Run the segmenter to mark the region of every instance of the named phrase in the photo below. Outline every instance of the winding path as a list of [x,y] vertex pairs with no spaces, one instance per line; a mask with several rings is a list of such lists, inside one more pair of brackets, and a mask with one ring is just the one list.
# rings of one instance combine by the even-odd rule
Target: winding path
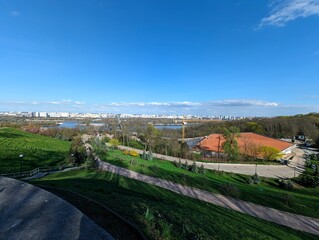
[[162,179],[142,174],[120,167],[115,166],[109,163],[97,159],[98,167],[99,169],[110,172],[132,179],[140,181],[160,187],[174,192],[179,194],[203,201],[234,210],[243,213],[259,218],[282,225],[298,230],[314,234],[319,235],[319,219],[309,217],[286,212],[248,202],[243,201],[217,194],[186,186]]

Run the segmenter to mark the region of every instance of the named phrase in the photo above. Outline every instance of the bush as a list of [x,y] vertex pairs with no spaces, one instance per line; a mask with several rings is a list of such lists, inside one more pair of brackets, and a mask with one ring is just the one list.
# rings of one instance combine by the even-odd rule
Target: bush
[[294,188],[291,180],[287,179],[280,179],[279,182],[279,187],[280,187],[287,190],[293,190],[293,188]]
[[122,152],[126,155],[128,155],[134,157],[140,156],[139,155],[139,153],[134,150],[126,150]]
[[250,176],[245,179],[246,183],[251,185],[255,183],[254,182],[251,176]]
[[126,150],[122,152],[126,155],[129,155],[129,150]]
[[130,139],[129,144],[130,147],[142,150],[144,149],[144,145],[140,142],[132,140],[131,141]]
[[298,182],[299,180],[300,184],[306,187],[315,187],[319,186],[319,178],[318,176],[314,176],[307,174],[302,174],[298,177]]
[[96,168],[96,161],[95,157],[91,154],[86,158],[86,160],[84,164],[85,169],[92,169]]
[[201,174],[205,175],[206,173],[206,169],[205,169],[203,164],[199,167],[198,172],[200,174]]
[[192,171],[190,172],[198,173],[198,169],[197,168],[196,163],[194,160],[190,170]]
[[246,179],[246,183],[249,184],[260,184],[261,180],[257,174],[254,174],[254,175],[247,178]]
[[252,178],[254,184],[260,184],[261,183],[261,179],[258,177],[257,173],[253,175]]
[[143,151],[143,154],[139,156],[142,158],[142,159],[150,161],[153,160],[153,155],[151,151],[147,152]]
[[135,157],[139,156],[139,153],[138,152],[134,150],[130,150],[129,153],[129,155]]

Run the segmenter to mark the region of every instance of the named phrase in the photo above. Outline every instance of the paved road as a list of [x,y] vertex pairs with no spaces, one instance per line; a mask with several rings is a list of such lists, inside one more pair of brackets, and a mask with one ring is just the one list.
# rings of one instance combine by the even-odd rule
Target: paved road
[[[263,177],[278,178],[292,178],[297,176],[301,173],[303,169],[301,168],[302,164],[301,162],[297,167],[294,165],[290,166],[282,165],[271,165],[239,164],[217,163],[209,163],[195,162],[199,166],[203,164],[204,168],[214,170],[250,175],[254,175],[257,172],[258,175]],[[152,154],[159,159],[178,162],[180,159],[182,163],[192,164],[192,160],[182,159],[178,158],[155,153]],[[133,148],[128,147],[124,146],[119,146],[119,149],[126,150],[133,149]],[[138,149],[134,149],[136,151],[141,154],[143,151]],[[298,158],[302,159],[303,152]],[[301,154],[302,150],[300,148],[298,154]]]
[[113,239],[110,235],[84,215],[78,210],[70,204],[58,197],[46,191],[32,185],[13,179],[0,176],[0,239],[12,240],[21,239],[29,240],[46,239],[58,240],[99,239]]
[[300,215],[290,213],[262,206],[248,202],[238,200],[218,194],[211,193],[206,191],[186,186],[162,179],[142,174],[123,168],[115,166],[109,163],[98,160],[99,169],[110,172],[132,179],[140,181],[160,187],[174,192],[183,195],[227,208],[259,218],[282,225],[295,229],[314,234],[319,235],[319,219],[312,218]]

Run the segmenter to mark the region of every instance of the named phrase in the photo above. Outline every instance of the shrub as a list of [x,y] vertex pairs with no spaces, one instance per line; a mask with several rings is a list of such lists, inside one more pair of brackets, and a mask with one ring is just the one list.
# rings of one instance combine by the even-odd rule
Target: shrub
[[261,180],[258,176],[257,173],[253,175],[252,178],[254,184],[260,184]]
[[247,178],[246,179],[246,183],[249,184],[260,184],[261,180],[257,174],[254,174],[254,175]]
[[119,140],[114,138],[110,140],[109,143],[110,145],[111,143],[111,146],[115,149],[117,149],[120,144]]
[[197,168],[196,163],[194,160],[193,163],[191,167],[191,172],[198,173],[198,169]]
[[153,161],[153,155],[151,151],[147,152],[143,151],[143,154],[141,156],[142,159],[151,161],[152,159]]
[[205,176],[206,172],[206,169],[205,169],[203,164],[199,167],[198,172],[200,174],[204,174]]
[[279,187],[280,187],[287,190],[293,190],[293,185],[291,181],[292,180],[286,179],[280,179],[279,182]]
[[129,150],[126,150],[122,152],[126,155],[130,155],[130,154]]
[[306,187],[315,187],[319,186],[319,177],[317,176],[312,176],[308,174],[301,174],[298,178],[299,181],[301,185],[305,186]]
[[181,168],[188,171],[189,169],[189,167],[187,161],[185,163],[181,165]]
[[129,143],[129,145],[130,147],[142,150],[144,149],[144,145],[140,142],[134,140],[130,140]]
[[96,161],[95,157],[91,154],[86,158],[86,160],[84,164],[85,169],[92,169],[96,168]]
[[245,179],[246,183],[251,185],[255,183],[254,182],[251,176],[250,176]]
[[129,155],[135,157],[139,156],[139,153],[138,152],[134,150],[130,150],[129,153]]

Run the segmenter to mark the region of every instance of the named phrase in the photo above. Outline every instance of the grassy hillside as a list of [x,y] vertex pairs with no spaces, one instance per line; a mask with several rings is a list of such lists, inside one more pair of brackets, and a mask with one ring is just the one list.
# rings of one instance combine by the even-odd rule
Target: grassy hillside
[[[70,143],[65,141],[55,139],[48,137],[38,135],[25,132],[16,129],[10,128],[0,128],[0,173],[17,172],[21,170],[25,171],[34,169],[35,167],[48,166],[54,166],[64,161],[68,153],[70,147]],[[24,155],[23,159],[19,158],[20,153]]]
[[43,178],[32,181],[31,183],[58,187],[68,189],[80,193],[101,203],[108,206],[140,227],[148,239],[240,239],[287,239],[291,240],[296,239],[317,239],[317,236],[297,231],[230,210],[179,195],[169,191],[147,184],[106,172],[80,170],[78,171],[67,172],[50,175]]
[[[273,208],[303,215],[319,218],[319,187],[315,188],[304,188],[298,186],[293,190],[287,190],[280,188],[276,179],[266,178],[262,178],[261,184],[246,184],[247,176],[238,174],[210,171],[206,171],[205,175],[195,173],[176,167],[172,162],[155,159],[151,161],[144,160],[139,157],[135,157],[124,155],[122,151],[116,150],[109,150],[107,155],[101,156],[103,160],[109,162],[115,165],[130,169],[131,170],[182,184],[221,194],[228,195],[247,201]],[[230,184],[233,190],[228,190],[224,188]],[[189,164],[193,163],[190,160]],[[285,200],[289,198],[288,202]]]

